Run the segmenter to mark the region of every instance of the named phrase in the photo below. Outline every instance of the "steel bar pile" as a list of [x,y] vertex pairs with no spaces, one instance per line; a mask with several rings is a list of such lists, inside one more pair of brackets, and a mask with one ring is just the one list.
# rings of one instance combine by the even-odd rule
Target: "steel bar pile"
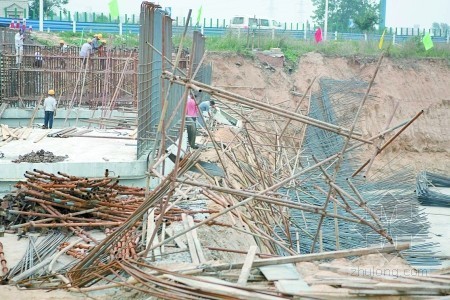
[[66,235],[56,231],[51,231],[46,237],[37,242],[37,238],[30,236],[28,242],[28,246],[25,253],[22,258],[8,274],[8,278],[11,282],[18,283],[29,278],[35,278],[43,276],[47,273],[47,266],[50,262],[53,255],[57,249],[59,244],[65,242],[68,238]]
[[[144,190],[140,188],[121,186],[118,179],[106,177],[95,179],[82,178],[62,173],[57,175],[38,170],[25,172],[26,181],[21,181],[16,184],[17,189],[14,194],[7,195],[3,200],[7,208],[4,223],[7,229],[54,228],[66,228],[83,238],[87,242],[97,242],[82,228],[99,228],[118,227],[129,218],[144,201]],[[176,220],[180,220],[182,213],[191,214],[195,212],[174,206],[166,212],[163,220],[169,223]],[[158,207],[155,211],[157,217],[160,212]]]
[[431,206],[450,207],[450,195],[444,191],[450,189],[450,178],[446,176],[439,174],[432,173],[432,172],[423,171],[418,174],[416,181],[416,193],[420,202],[422,205]]

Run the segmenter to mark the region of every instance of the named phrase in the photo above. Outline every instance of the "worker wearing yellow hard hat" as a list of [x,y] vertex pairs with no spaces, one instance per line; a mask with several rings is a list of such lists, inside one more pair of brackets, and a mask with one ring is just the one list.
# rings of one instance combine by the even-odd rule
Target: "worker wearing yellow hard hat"
[[55,91],[53,89],[49,89],[48,92],[48,97],[46,97],[43,104],[44,108],[44,124],[43,128],[45,129],[49,128],[51,129],[53,124],[53,120],[54,116],[55,116],[57,103],[55,98],[53,96],[55,95]]
[[102,34],[95,34],[93,39],[92,40],[92,48],[94,51],[98,50],[98,49],[100,45],[100,39],[102,38]]

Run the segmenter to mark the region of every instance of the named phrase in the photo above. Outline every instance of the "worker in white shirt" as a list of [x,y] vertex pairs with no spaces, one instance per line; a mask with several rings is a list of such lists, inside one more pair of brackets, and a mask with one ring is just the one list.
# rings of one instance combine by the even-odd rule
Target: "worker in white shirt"
[[16,33],[15,38],[15,42],[16,58],[16,62],[17,66],[20,66],[21,62],[22,62],[24,38],[23,32],[21,29]]
[[43,128],[46,129],[50,128],[51,129],[53,124],[53,120],[56,110],[56,104],[57,104],[56,100],[53,96],[55,95],[55,91],[51,89],[48,92],[48,97],[45,98],[43,106],[44,106],[44,113],[45,111],[44,120],[44,124]]
[[60,48],[60,52],[64,54],[65,53],[67,52],[68,47],[64,40],[60,40],[59,43]]
[[59,60],[60,67],[61,69],[65,69],[66,65],[65,58],[63,57],[67,55],[68,48],[67,44],[65,44],[64,40],[60,40],[59,42],[60,46],[60,54],[58,54],[62,57]]
[[92,42],[91,40],[87,40],[82,46],[80,50],[80,57],[84,58],[83,59],[83,66],[85,66],[87,61],[87,60],[91,54],[92,50]]
[[43,64],[43,59],[42,54],[39,48],[38,48],[36,52],[35,53],[35,59],[34,66],[37,68],[41,68]]

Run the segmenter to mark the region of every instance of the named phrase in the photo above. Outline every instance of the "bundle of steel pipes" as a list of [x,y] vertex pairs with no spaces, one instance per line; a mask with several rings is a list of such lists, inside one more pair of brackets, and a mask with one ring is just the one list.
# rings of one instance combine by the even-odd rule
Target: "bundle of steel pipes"
[[[82,238],[87,242],[97,241],[81,228],[106,227],[117,227],[127,220],[144,201],[144,189],[119,185],[119,179],[108,177],[89,179],[73,176],[59,172],[57,175],[38,170],[25,172],[27,180],[18,182],[16,186],[18,190],[4,198],[3,207],[7,207],[4,222],[0,218],[0,223],[4,223],[7,229],[52,228],[58,228],[65,227]],[[180,219],[182,213],[190,214],[195,212],[173,206],[169,211],[165,212],[163,219],[168,222]],[[159,216],[159,209],[154,211]]]

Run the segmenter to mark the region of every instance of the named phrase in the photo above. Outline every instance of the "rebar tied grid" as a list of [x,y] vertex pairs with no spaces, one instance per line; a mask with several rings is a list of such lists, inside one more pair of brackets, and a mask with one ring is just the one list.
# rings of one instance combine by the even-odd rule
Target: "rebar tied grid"
[[[137,67],[138,55],[136,49],[113,48],[108,45],[101,56],[96,52],[90,56],[87,69],[83,65],[82,59],[79,55],[80,47],[76,46],[70,46],[62,53],[60,46],[45,46],[37,45],[26,40],[23,49],[22,63],[17,66],[14,43],[13,43],[15,31],[8,30],[1,32],[4,36],[1,46],[3,50],[0,60],[0,82],[2,87],[0,91],[0,102],[7,102],[12,107],[35,107],[39,97],[50,89],[55,90],[59,108],[80,105],[94,109],[108,106],[110,98],[114,98],[113,108],[122,107],[137,108]],[[36,52],[42,59],[41,64],[36,64]],[[87,76],[81,76],[85,70]]]

